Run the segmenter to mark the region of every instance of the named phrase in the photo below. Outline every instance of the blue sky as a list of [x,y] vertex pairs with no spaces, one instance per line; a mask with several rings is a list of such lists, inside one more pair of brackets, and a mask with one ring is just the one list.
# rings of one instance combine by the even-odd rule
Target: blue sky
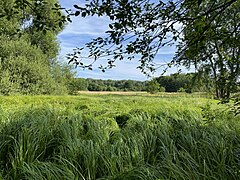
[[[79,17],[75,17],[71,20],[74,22],[68,24],[65,28],[58,36],[60,44],[60,60],[66,61],[66,54],[73,52],[72,50],[77,47],[83,47],[85,43],[89,42],[92,39],[98,37],[103,37],[105,36],[104,32],[108,29],[108,23],[110,22],[107,17],[89,17],[83,18]],[[148,80],[148,78],[139,71],[141,70],[137,69],[139,62],[137,61],[128,61],[126,60],[117,62],[115,68],[108,70],[104,73],[97,68],[98,65],[101,64],[101,60],[95,64],[95,68],[91,71],[89,70],[83,70],[80,68],[75,69],[77,73],[77,77],[87,78],[106,79],[111,79],[118,80],[122,79],[143,80]],[[161,63],[170,61],[175,51],[175,47],[165,47],[156,55],[155,62]],[[74,3],[79,5],[80,0],[60,0],[61,6],[68,9],[73,8]],[[159,76],[161,73],[161,69],[154,74],[154,76]],[[167,74],[171,73],[176,72],[176,69],[170,69]],[[87,56],[87,52],[84,52],[86,56]]]

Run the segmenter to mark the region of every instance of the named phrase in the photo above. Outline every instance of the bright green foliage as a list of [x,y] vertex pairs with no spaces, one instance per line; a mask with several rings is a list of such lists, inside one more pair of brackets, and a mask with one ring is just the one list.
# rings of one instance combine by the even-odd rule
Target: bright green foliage
[[[240,53],[240,33],[239,29],[240,25],[240,2],[238,1],[224,10],[209,13],[208,16],[197,19],[191,24],[183,24],[185,25],[183,42],[180,43],[178,55],[177,53],[179,63],[187,66],[194,65],[203,80],[206,73],[211,78],[214,85],[216,97],[220,99],[230,99],[230,93],[235,92],[238,84],[237,84],[240,74],[240,59],[239,61]],[[190,17],[194,17],[200,11],[204,11],[211,1],[203,1],[200,6],[198,5],[192,5],[187,11]],[[213,2],[212,6],[216,6],[227,1],[219,1]]]
[[91,91],[93,90],[97,90],[101,89],[103,91],[146,91],[147,82],[145,81],[146,82],[131,80],[109,80],[93,79],[87,78],[89,79],[86,79],[88,83],[88,85],[87,89]]
[[186,90],[182,87],[180,88],[179,88],[177,92],[186,92]]
[[151,94],[155,94],[159,92],[165,92],[166,91],[165,87],[160,85],[156,78],[152,79],[152,80],[148,82],[147,88],[147,92],[149,92]]
[[2,68],[0,68],[1,72],[0,87],[0,93],[4,95],[9,95],[9,94],[14,92],[15,94],[16,92],[16,91],[19,87],[18,88],[18,84],[14,83],[11,82],[11,78],[10,73],[8,70],[4,71],[3,72]]
[[72,67],[65,63],[60,63],[56,61],[53,61],[51,65],[51,75],[57,87],[55,88],[56,90],[54,94],[60,94],[71,93],[72,91],[71,87],[69,85],[73,80],[75,75],[73,71]]
[[[225,110],[226,106],[216,106],[217,102],[199,98],[162,97],[126,96],[92,96],[86,95],[77,97],[63,96],[52,97],[46,96],[2,97],[0,101],[1,106],[0,113],[0,170],[0,178],[5,179],[83,179],[87,180],[100,179],[140,179],[144,180],[169,179],[240,179],[240,160],[239,156],[240,150],[240,128],[239,119]],[[209,123],[205,119],[209,117],[210,111],[202,117],[201,110],[208,101],[215,118]],[[127,117],[124,126],[118,126],[116,117]]]
[[158,83],[156,79],[151,79],[153,80],[149,81],[147,91],[152,94],[154,94],[158,92],[159,92],[160,88],[160,84]]
[[[38,88],[45,89],[48,85],[48,81],[50,77],[49,74],[49,69],[46,65],[46,58],[39,49],[32,47],[30,44],[23,40],[2,40],[0,45],[1,57],[1,76],[7,84],[12,84],[8,90],[2,88],[1,90],[3,94],[8,94],[9,90],[12,93],[16,92],[23,93],[28,93],[27,91],[35,92],[33,90]],[[38,93],[42,92],[40,89]]]
[[72,78],[72,79],[68,84],[68,88],[71,94],[73,94],[77,92],[78,91],[84,90],[88,90],[88,84],[87,80],[80,78]]
[[[56,34],[61,31],[62,26],[57,25],[59,18],[61,18],[61,11],[52,9],[57,1],[58,0],[38,1],[32,0],[28,2],[23,6],[20,1],[8,0],[4,0],[0,2],[0,71],[0,94],[6,95],[13,94],[62,94],[67,93],[66,80],[65,76],[67,73],[73,76],[70,69],[58,68],[61,65],[55,61],[58,54],[59,49]],[[38,27],[44,20],[45,25],[42,29]],[[57,75],[56,71],[61,71]]]
[[[93,79],[89,78],[85,79],[81,78],[75,78],[70,81],[68,86],[70,91],[76,92],[77,91],[85,90],[94,91],[147,91],[147,89],[149,81],[124,80],[111,80]],[[189,73],[187,74],[173,74],[165,76],[161,76],[156,78],[157,82],[162,85],[161,86],[159,91],[162,92],[178,92],[180,88],[186,89],[184,90],[189,93],[196,92],[210,92],[210,88],[211,88],[215,87],[211,84],[211,80],[210,77],[205,77],[204,82],[194,73]],[[209,82],[206,81],[208,80]]]
[[[16,33],[16,29],[19,28],[19,24],[21,23],[21,20],[18,18],[19,16],[15,14],[16,15],[11,14],[12,13],[14,12],[12,11],[14,4],[14,0],[1,0],[0,5],[0,24],[0,35],[10,36],[10,35],[14,34],[15,31]],[[9,17],[7,17],[3,16],[7,13],[9,13],[10,14]],[[11,17],[14,16],[15,18]]]
[[[65,21],[65,17],[60,10],[58,0],[6,0],[2,0],[0,3],[1,10],[0,11],[0,16],[1,20],[6,21],[4,22],[10,21],[8,25],[12,22],[16,22],[15,26],[13,26],[11,34],[17,33],[17,30],[26,30],[29,34],[42,31],[44,32],[49,31],[57,33],[63,28]],[[7,33],[4,28],[3,33]],[[6,29],[9,29],[7,25]]]
[[49,60],[49,63],[53,63],[54,59],[56,59],[57,56],[59,51],[59,46],[57,38],[55,33],[53,32],[48,31],[47,33],[39,32],[32,32],[32,34],[29,34],[28,37],[28,41],[30,41],[32,45],[36,46],[37,47],[42,50],[42,52],[46,55]]
[[192,87],[196,87],[197,90],[197,84],[196,82],[193,86],[193,78],[195,75],[190,73],[188,74],[179,74],[175,73],[177,74],[173,74],[166,76],[161,76],[157,78],[158,83],[165,87],[167,93],[168,92],[176,92],[181,88],[187,89],[189,93],[190,92],[191,92]]
[[54,92],[54,86],[60,85],[55,88],[62,88],[61,84],[54,81],[51,75],[48,59],[45,54],[43,54],[41,50],[31,45],[23,39],[21,40],[2,40],[0,45],[1,69],[0,76],[3,83],[0,90],[1,94],[5,94],[5,95],[17,93],[24,94],[50,94]]

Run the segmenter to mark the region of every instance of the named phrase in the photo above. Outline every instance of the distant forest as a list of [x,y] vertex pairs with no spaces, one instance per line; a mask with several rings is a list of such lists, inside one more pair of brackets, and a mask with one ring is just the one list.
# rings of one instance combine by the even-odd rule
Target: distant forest
[[[149,91],[150,86],[156,86],[159,88],[154,92],[185,92],[189,93],[194,92],[205,92],[211,90],[211,82],[209,79],[204,82],[197,78],[196,74],[192,73],[186,74],[173,74],[165,76],[160,76],[149,81],[124,80],[108,80],[96,79],[86,78],[88,79],[80,78],[74,78],[69,81],[68,85],[69,92],[72,94],[78,91]],[[153,80],[158,84],[151,83]]]

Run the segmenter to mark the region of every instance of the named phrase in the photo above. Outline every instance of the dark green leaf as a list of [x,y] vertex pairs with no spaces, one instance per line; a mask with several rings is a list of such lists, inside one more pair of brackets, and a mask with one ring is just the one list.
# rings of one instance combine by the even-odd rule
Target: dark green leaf
[[86,17],[86,12],[82,12],[82,17]]
[[80,11],[76,11],[75,14],[75,16],[79,16],[80,15]]

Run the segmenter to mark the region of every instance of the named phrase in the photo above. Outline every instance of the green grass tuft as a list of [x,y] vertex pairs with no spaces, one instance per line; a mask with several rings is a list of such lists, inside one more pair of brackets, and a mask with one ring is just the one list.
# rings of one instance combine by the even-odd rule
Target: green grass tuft
[[29,96],[1,97],[0,108],[0,179],[71,179],[92,180],[96,179],[125,180],[190,179],[240,179],[240,119],[226,109],[224,105],[218,106],[216,101],[199,98],[177,97],[158,97],[130,96],[82,95],[77,97],[65,96]]

